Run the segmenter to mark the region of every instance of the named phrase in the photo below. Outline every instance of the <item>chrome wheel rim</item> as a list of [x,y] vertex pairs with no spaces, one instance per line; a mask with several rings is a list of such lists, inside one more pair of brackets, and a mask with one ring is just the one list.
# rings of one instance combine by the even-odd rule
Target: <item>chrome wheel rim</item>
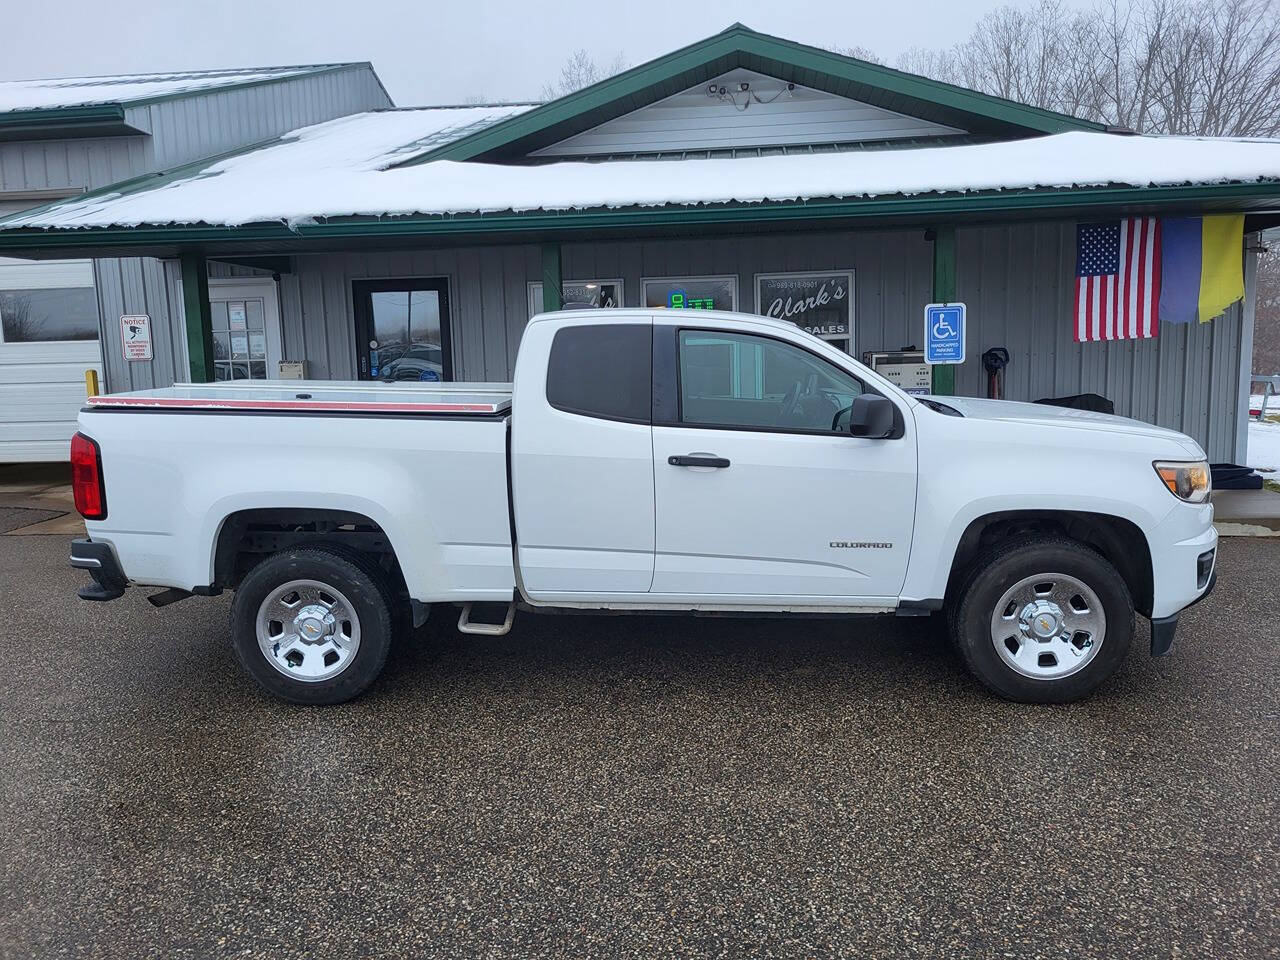
[[256,630],[260,651],[270,664],[281,674],[303,682],[319,682],[333,678],[343,672],[353,661],[360,645],[360,623],[354,607],[342,593],[329,585],[316,580],[292,580],[274,589],[261,603],[256,620]]
[[1076,577],[1059,573],[1042,573],[1020,580],[1007,590],[996,605],[991,618],[991,638],[997,653],[1006,664],[1021,675],[1038,680],[1055,680],[1069,676],[1083,669],[1096,657],[1105,639],[1106,621],[1101,601],[1092,589]]

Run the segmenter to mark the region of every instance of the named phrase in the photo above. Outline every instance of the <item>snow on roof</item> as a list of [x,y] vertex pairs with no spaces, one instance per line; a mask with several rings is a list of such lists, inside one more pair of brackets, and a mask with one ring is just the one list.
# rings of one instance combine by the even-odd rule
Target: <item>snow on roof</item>
[[91,77],[0,81],[0,113],[7,112],[134,102],[139,100],[306,74],[332,65],[313,66],[273,67]]
[[1133,187],[1280,180],[1280,141],[1154,137],[1077,132],[998,143],[894,150],[784,155],[740,159],[656,160],[511,166],[442,160],[393,169],[389,164],[423,150],[428,143],[498,117],[489,111],[526,109],[486,107],[363,114],[296,131],[279,143],[233,157],[137,192],[88,194],[3,220],[3,229],[111,227],[201,224],[233,226],[256,222],[308,223],[322,217],[418,215],[853,198],[957,192],[1122,185]]

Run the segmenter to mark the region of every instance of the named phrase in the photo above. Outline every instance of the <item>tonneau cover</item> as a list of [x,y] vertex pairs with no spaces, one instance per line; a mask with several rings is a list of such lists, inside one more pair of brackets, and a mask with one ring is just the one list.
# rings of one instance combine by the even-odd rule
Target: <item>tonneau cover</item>
[[511,385],[503,383],[336,383],[329,381],[285,381],[237,381],[208,384],[177,384],[171,387],[92,397],[86,402],[89,410],[133,409],[138,410],[246,410],[330,413],[382,413],[477,416],[504,415],[511,408]]

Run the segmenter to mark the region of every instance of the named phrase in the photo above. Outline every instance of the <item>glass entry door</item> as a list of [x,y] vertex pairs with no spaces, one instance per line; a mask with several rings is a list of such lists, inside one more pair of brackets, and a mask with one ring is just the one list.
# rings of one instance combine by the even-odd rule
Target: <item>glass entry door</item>
[[215,380],[276,379],[279,375],[279,362],[281,358],[281,335],[277,286],[275,280],[250,278],[220,279],[210,278],[209,283]]
[[358,281],[353,284],[359,377],[363,380],[435,382],[453,380],[453,374],[449,332],[448,285],[444,278]]

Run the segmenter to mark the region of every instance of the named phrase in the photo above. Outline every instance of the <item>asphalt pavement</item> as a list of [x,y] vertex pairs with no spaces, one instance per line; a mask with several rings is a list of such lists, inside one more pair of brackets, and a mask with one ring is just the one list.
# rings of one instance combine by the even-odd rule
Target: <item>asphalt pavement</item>
[[301,709],[266,699],[240,670],[226,638],[228,598],[195,599],[154,611],[137,589],[111,605],[78,602],[63,537],[0,536],[0,957],[915,957],[1280,957],[1280,541],[1225,541],[1217,593],[1185,615],[1172,657],[1150,660],[1144,621],[1123,670],[1092,701],[1063,707],[1018,706],[992,699],[970,680],[930,620],[790,621],[525,616],[506,638],[461,637],[444,616],[398,646],[370,694],[342,708]]

